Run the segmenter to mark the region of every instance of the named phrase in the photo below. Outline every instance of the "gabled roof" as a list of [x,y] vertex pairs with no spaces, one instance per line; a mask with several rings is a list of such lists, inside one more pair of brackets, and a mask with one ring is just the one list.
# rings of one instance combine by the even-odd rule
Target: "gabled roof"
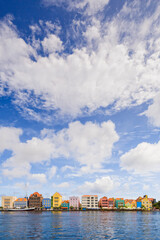
[[53,194],[53,197],[56,193],[57,194],[62,197],[63,196],[59,193],[57,192]]
[[31,197],[35,195],[37,195],[37,197],[42,197],[42,194],[37,193],[39,192],[35,192],[29,196]]
[[65,200],[63,201],[61,202],[63,203],[69,203],[69,200]]
[[140,196],[135,200],[137,201],[141,201],[142,199],[142,197]]

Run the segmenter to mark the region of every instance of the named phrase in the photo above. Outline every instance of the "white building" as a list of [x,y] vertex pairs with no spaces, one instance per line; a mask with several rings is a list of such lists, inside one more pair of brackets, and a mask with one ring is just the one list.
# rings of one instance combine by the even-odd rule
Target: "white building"
[[14,201],[18,198],[14,196],[2,196],[2,207],[5,209],[13,208],[14,206]]
[[95,209],[99,208],[98,207],[98,196],[96,195],[83,195],[82,198],[82,208]]

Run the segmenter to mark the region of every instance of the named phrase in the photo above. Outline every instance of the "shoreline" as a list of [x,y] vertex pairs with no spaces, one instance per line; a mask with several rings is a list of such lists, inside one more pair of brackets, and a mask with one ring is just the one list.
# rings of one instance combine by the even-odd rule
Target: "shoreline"
[[[43,210],[45,209],[37,210],[39,209],[35,209],[31,211],[34,212],[51,212],[49,211],[56,212],[85,212],[89,211],[100,212],[98,211],[103,212],[111,212],[109,211],[116,212],[159,212],[160,210],[160,209],[153,209],[149,210],[145,209],[94,209],[78,210],[70,210],[54,209],[49,209]],[[28,212],[28,210],[18,210],[12,209],[14,210],[10,209],[11,210],[5,209],[0,209],[0,212]]]

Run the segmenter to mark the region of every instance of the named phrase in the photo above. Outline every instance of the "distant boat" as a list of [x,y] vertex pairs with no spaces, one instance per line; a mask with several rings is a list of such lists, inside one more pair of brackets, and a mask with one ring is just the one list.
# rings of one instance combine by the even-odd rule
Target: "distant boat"
[[22,208],[24,209],[18,208],[14,208],[16,209],[4,209],[7,211],[34,211],[36,209],[34,208]]

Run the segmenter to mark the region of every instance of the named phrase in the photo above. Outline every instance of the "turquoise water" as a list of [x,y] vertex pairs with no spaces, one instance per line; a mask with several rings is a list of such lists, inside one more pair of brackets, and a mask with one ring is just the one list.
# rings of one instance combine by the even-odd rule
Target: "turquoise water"
[[160,212],[92,212],[0,212],[0,239],[60,239],[72,239],[76,240],[85,239],[115,239],[119,240],[123,239],[156,240],[160,239]]

